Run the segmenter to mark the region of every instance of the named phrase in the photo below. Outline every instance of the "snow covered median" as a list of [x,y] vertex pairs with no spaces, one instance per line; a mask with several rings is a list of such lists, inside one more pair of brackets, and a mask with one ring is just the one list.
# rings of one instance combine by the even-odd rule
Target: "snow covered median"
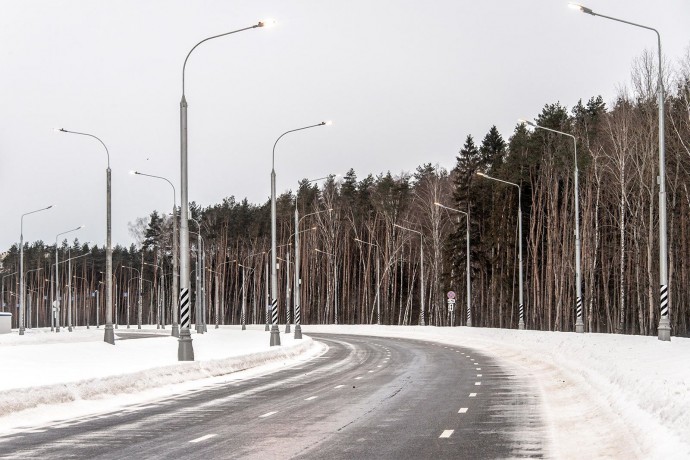
[[[2,367],[0,383],[0,417],[39,406],[83,400],[94,400],[124,395],[173,384],[223,375],[273,363],[281,364],[298,357],[318,353],[322,348],[306,335],[303,340],[294,340],[291,334],[281,334],[281,347],[269,347],[269,335],[262,327],[242,331],[237,327],[224,327],[217,330],[209,328],[209,334],[192,334],[195,357],[194,362],[177,362],[177,339],[170,336],[170,330],[142,329],[117,329],[115,346],[103,343],[103,329],[81,329],[70,332],[51,333],[46,330],[28,331],[24,337],[15,333],[0,336],[0,362]],[[138,334],[161,334],[155,337],[135,338]],[[133,338],[126,340],[118,338],[120,334]]]

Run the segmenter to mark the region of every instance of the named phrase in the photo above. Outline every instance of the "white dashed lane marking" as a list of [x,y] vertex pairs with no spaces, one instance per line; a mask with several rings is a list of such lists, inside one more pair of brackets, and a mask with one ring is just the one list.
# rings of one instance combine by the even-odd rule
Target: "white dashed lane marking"
[[460,408],[458,412],[459,413],[467,413],[468,409],[469,408]]
[[481,382],[475,382],[475,386],[477,386],[481,385]]
[[269,412],[258,417],[263,418],[268,417],[277,413],[277,411],[271,411],[273,412]]
[[209,434],[200,437],[190,441],[188,442],[193,443],[197,443],[206,440],[215,436],[217,435],[215,434]]
[[306,398],[305,401],[308,401],[316,399],[319,396],[313,396]]
[[440,436],[438,437],[441,438],[448,438],[453,434],[454,430],[444,430]]
[[346,385],[344,385],[340,384],[342,385],[338,385],[334,387],[334,389],[338,389],[343,387]]

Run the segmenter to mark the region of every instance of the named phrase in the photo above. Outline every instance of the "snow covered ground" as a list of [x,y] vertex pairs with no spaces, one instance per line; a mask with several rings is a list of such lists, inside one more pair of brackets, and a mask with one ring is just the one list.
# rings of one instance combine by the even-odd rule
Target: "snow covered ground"
[[[549,451],[557,458],[690,458],[690,339],[674,337],[671,342],[660,342],[654,337],[525,331],[458,327],[454,328],[375,326],[308,326],[303,326],[303,333],[325,332],[412,338],[472,348],[494,358],[509,371],[531,380],[540,397],[551,440]],[[202,387],[212,382],[243,378],[248,374],[264,372],[321,354],[322,346],[306,337],[301,341],[292,340],[292,334],[281,333],[282,347],[269,347],[268,333],[260,326],[242,332],[238,327],[229,326],[201,335],[193,334],[196,362],[178,363],[176,339],[169,337],[169,330],[161,331],[162,337],[117,341],[114,347],[102,342],[103,329],[84,329],[56,334],[41,330],[30,330],[22,338],[15,333],[0,336],[0,434],[5,434],[19,427],[106,410]]]

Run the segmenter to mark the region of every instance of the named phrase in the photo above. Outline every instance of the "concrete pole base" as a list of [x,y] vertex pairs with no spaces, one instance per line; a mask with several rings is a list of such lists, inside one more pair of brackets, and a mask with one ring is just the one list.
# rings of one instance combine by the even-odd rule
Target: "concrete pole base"
[[114,332],[112,324],[108,325],[109,324],[106,324],[104,332],[104,342],[114,345],[115,340],[114,337]]
[[671,341],[671,330],[670,323],[668,317],[661,317],[658,328],[658,339],[661,341]]
[[294,339],[302,339],[302,334],[301,327],[298,323],[295,327],[294,335]]
[[270,331],[270,329],[269,324],[266,324],[265,329],[265,331]]
[[137,329],[141,329],[143,327],[139,324],[137,327]]
[[173,324],[175,325],[172,325],[172,329],[171,336],[179,338],[180,336],[179,327],[177,324]]
[[215,329],[219,329],[219,325],[217,323],[215,326]]
[[519,323],[518,328],[519,330],[523,330],[525,329],[525,325],[523,320],[520,320]]
[[246,330],[246,325],[244,324],[242,324],[242,330]]
[[178,361],[194,361],[194,354],[191,335],[189,328],[183,328],[180,332],[180,336],[178,342]]
[[469,320],[467,322],[467,327],[472,327],[472,322],[473,321]]
[[24,328],[20,328],[19,331],[19,335],[24,335],[25,331],[25,329]]
[[130,329],[130,325],[128,323],[127,328],[128,329]]
[[285,333],[289,333],[291,332],[291,328],[289,322],[286,326]]
[[89,327],[91,326],[87,325],[87,330],[91,328]]
[[114,329],[118,329],[118,325],[117,322],[114,326]]
[[68,328],[68,332],[72,332],[73,330],[72,326],[69,326]]
[[279,346],[281,345],[279,329],[277,325],[273,325],[271,329],[270,340],[270,346]]
[[58,327],[56,327],[55,332],[58,333],[60,332],[60,328]]
[[578,317],[576,321],[575,330],[576,333],[584,333],[584,324],[581,317]]

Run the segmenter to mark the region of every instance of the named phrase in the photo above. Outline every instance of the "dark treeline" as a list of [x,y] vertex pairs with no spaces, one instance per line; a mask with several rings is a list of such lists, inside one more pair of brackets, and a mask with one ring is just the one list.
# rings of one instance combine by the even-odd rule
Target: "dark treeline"
[[[302,323],[377,323],[376,294],[380,290],[382,324],[420,324],[422,290],[425,324],[449,325],[445,292],[453,289],[458,295],[454,324],[465,324],[465,217],[436,206],[436,201],[469,214],[473,326],[516,328],[518,323],[517,188],[476,176],[478,171],[520,185],[523,220],[526,327],[531,329],[572,331],[575,323],[574,152],[572,138],[518,124],[506,141],[493,126],[479,142],[467,135],[452,171],[424,163],[411,174],[358,177],[353,169],[338,181],[332,176],[319,185],[303,180],[296,191],[282,194],[277,200],[280,322],[286,322],[286,306],[292,307],[295,205],[300,215]],[[658,201],[658,113],[655,69],[647,53],[634,65],[632,89],[622,90],[609,108],[598,96],[569,109],[557,103],[546,105],[534,121],[541,126],[573,134],[577,138],[585,331],[655,334],[659,318]],[[222,203],[204,208],[191,204],[192,217],[199,222],[204,245],[200,249],[195,234],[190,235],[193,271],[198,250],[204,250],[206,286],[203,302],[209,324],[239,324],[243,290],[247,293],[247,323],[264,323],[270,232],[270,202],[257,205],[227,197]],[[666,85],[666,144],[670,310],[673,335],[687,335],[690,316],[690,231],[690,69],[685,67]],[[118,323],[125,324],[128,300],[134,325],[139,272],[143,273],[144,322],[156,322],[156,304],[166,305],[164,322],[170,323],[172,218],[155,212],[130,226],[139,245],[113,250]],[[81,325],[95,316],[95,291],[100,289],[101,323],[103,316],[104,249],[75,243],[69,248],[65,241],[59,248],[61,260],[87,253],[91,256],[74,259],[72,287],[78,311],[75,322]],[[25,269],[42,269],[27,275],[27,297],[44,307],[38,311],[39,326],[45,324],[52,282],[55,247],[39,242],[25,246]],[[18,280],[14,274],[3,277],[4,303],[15,304]],[[18,248],[13,246],[4,261],[5,275],[17,270]],[[66,286],[68,273],[61,263],[59,285]],[[376,283],[377,259],[380,267],[380,287]],[[192,291],[196,292],[196,274],[192,274]]]

